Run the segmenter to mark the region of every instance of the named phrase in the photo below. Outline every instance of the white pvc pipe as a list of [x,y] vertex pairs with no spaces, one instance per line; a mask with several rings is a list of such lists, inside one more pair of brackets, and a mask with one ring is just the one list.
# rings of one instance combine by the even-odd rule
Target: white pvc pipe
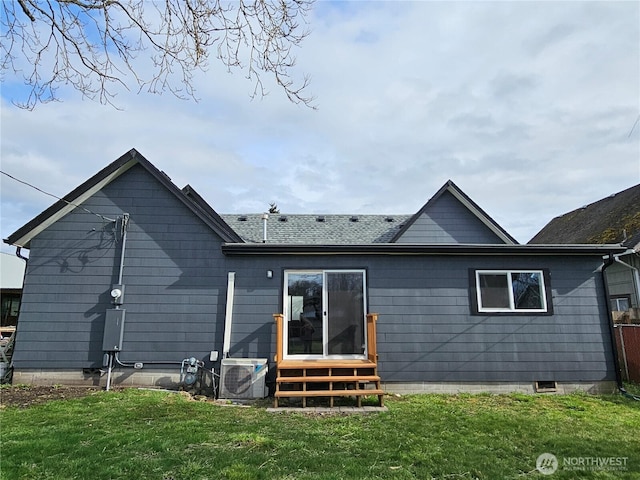
[[232,318],[233,310],[234,294],[235,272],[228,272],[227,298],[226,299],[225,325],[224,330],[223,353],[222,358],[227,358],[230,350],[231,338]]
[[110,352],[108,355],[108,370],[106,386],[106,391],[109,391],[110,389],[111,378],[113,363],[113,354]]

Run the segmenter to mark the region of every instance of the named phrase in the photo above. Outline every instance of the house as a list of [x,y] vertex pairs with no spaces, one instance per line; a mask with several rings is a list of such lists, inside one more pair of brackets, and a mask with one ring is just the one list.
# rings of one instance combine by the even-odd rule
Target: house
[[0,252],[0,288],[1,304],[0,329],[6,329],[10,330],[15,326],[17,321],[25,269],[25,260],[5,252]]
[[624,253],[614,255],[615,263],[606,269],[610,307],[616,317],[631,309],[640,307],[640,184],[627,189],[555,218],[530,240],[529,244],[584,244],[619,243],[627,247]]
[[[267,382],[278,397],[340,395],[343,382],[357,389],[372,383],[374,392],[534,391],[536,386],[566,391],[610,391],[616,386],[616,363],[601,272],[603,261],[627,250],[619,245],[521,245],[451,181],[446,183],[420,210],[410,215],[327,215],[247,214],[219,215],[191,186],[180,189],[137,151],[132,149],[11,235],[4,242],[30,250],[14,357],[14,382],[32,384],[106,384],[176,386],[190,366],[201,365],[218,373],[226,360],[261,359],[269,365]],[[255,372],[265,363],[256,362]]]
[[17,256],[2,252],[0,254],[0,292],[1,306],[0,329],[0,383],[10,383],[11,379],[11,370],[9,367],[11,363],[17,319],[19,311],[23,280],[25,269],[25,261]]

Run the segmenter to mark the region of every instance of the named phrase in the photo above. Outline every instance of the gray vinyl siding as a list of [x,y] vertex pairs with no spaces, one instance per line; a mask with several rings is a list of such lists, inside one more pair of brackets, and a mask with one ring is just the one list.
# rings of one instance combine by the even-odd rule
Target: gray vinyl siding
[[[613,380],[614,374],[606,311],[602,306],[604,293],[599,274],[593,272],[601,262],[596,258],[581,258],[457,257],[288,257],[274,257],[230,258],[229,268],[236,272],[236,284],[231,356],[263,357],[272,360],[275,349],[275,329],[272,314],[282,311],[282,293],[283,273],[286,269],[338,269],[366,268],[368,284],[368,311],[379,313],[378,334],[379,371],[385,382],[522,382],[548,380],[571,382]],[[472,315],[469,300],[469,268],[495,269],[510,268],[550,269],[554,316],[510,316]],[[265,278],[267,269],[275,271],[272,279]]]
[[[226,288],[226,276],[220,238],[167,190],[141,167],[137,166],[111,183],[83,204],[89,210],[113,218],[125,212],[131,214],[126,247],[123,277],[126,316],[122,360],[149,362],[165,361],[178,362],[189,355],[207,359],[214,345],[222,342],[222,324],[217,324],[223,317]],[[17,369],[43,368],[74,369],[100,367],[103,361],[102,342],[106,310],[112,308],[109,292],[117,281],[120,258],[120,239],[114,233],[112,224],[80,209],[75,209],[32,240],[18,330],[14,361]]]
[[[283,286],[285,270],[361,269],[366,268],[366,262],[356,257],[306,257],[287,256],[283,257],[257,257],[243,258],[233,257],[229,258],[228,269],[235,272],[235,295],[230,357],[253,357],[274,359],[276,341],[273,314],[283,312]],[[273,279],[266,278],[266,270],[273,270]]]
[[[272,363],[276,342],[273,314],[282,312],[283,278],[286,269],[366,269],[368,311],[379,313],[377,337],[380,373],[384,382],[516,382],[551,380],[571,382],[615,379],[602,281],[596,271],[601,261],[597,257],[521,256],[319,255],[223,256],[219,237],[141,166],[135,166],[84,203],[89,210],[114,218],[127,211],[131,216],[124,265],[124,307],[126,311],[122,361],[148,363],[144,368],[163,367],[149,362],[178,362],[187,357],[208,358],[211,350],[222,351],[228,271],[236,272],[230,356],[268,358]],[[32,239],[14,356],[15,369],[69,370],[100,367],[103,361],[102,342],[106,310],[112,308],[109,292],[117,281],[121,243],[111,223],[77,208]],[[472,315],[469,294],[470,269],[549,269],[554,315],[508,316]],[[401,240],[471,243],[496,243],[500,240],[446,192],[425,216],[434,228],[419,233],[418,227],[429,222],[417,221]],[[266,275],[266,270],[274,271],[271,280]]]
[[[608,283],[609,293],[611,297],[628,296],[630,300],[630,307],[636,307],[640,306],[639,300],[637,297],[637,291],[636,282],[634,278],[634,271],[630,268],[615,262],[606,270],[606,274]],[[640,269],[640,262],[635,255],[630,255],[620,258],[626,263]]]
[[[604,295],[601,283],[593,273],[599,261],[557,259],[489,258],[455,258],[441,259],[425,257],[418,262],[405,260],[402,266],[395,260],[376,277],[371,271],[369,283],[370,310],[380,313],[378,324],[378,350],[380,358],[380,371],[385,381],[467,382],[556,380],[561,381],[588,381],[613,379],[612,355],[609,342],[606,311],[598,305],[596,295]],[[470,315],[468,268],[550,268],[554,316],[512,316]],[[387,287],[396,284],[398,288]]]
[[473,214],[449,192],[444,192],[437,200],[425,210],[422,214],[395,242],[400,243],[448,243],[471,244],[500,244],[504,242]]

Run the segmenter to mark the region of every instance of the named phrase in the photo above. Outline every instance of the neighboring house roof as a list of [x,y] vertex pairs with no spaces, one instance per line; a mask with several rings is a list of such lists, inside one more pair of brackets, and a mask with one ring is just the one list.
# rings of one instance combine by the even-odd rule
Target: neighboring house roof
[[472,214],[505,244],[518,244],[517,240],[512,237],[472,200],[449,179],[441,188],[417,213],[413,215],[391,240],[393,242],[398,240],[422,217],[428,214],[429,211],[445,193],[449,193],[455,198]]
[[[388,243],[410,217],[410,215],[338,215],[282,214],[269,214],[267,222],[267,242],[274,244],[325,244],[329,245],[350,244]],[[223,214],[223,219],[247,242],[262,243],[264,233],[263,214]]]
[[[640,184],[632,187],[590,204],[555,218],[530,240],[528,244],[606,244],[621,243],[640,233]],[[639,238],[634,245],[640,243]]]
[[22,289],[26,263],[23,259],[18,258],[16,255],[12,255],[4,252],[0,252],[0,289]]
[[31,240],[41,232],[74,209],[80,207],[82,203],[134,166],[139,165],[146,169],[152,176],[166,187],[181,202],[191,210],[215,231],[227,242],[242,242],[241,238],[218,217],[212,215],[207,210],[202,208],[172,183],[168,176],[159,170],[137,151],[137,150],[132,149],[89,179],[39,215],[5,239],[5,243],[28,248]]
[[640,229],[636,234],[629,238],[624,242],[623,243],[624,246],[635,251],[636,253],[640,253]]

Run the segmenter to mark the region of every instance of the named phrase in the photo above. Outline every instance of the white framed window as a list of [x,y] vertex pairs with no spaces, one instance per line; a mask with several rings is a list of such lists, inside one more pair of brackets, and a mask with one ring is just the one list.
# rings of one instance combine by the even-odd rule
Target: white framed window
[[617,296],[611,298],[611,307],[612,311],[622,311],[620,312],[628,311],[630,307],[630,297],[625,295],[626,296]]
[[549,313],[549,308],[547,294],[547,286],[545,280],[548,276],[544,270],[475,270],[475,288],[477,313]]

